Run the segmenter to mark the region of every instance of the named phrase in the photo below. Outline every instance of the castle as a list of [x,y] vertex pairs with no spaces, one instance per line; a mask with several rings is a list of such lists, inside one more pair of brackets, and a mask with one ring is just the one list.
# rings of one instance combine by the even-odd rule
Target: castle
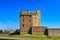
[[40,14],[40,10],[38,10],[35,12],[29,12],[28,10],[24,12],[21,12],[20,16],[21,20],[21,25],[20,30],[20,34],[37,34],[44,35],[46,30],[46,27],[41,27],[41,19]]
[[[23,12],[22,11],[20,12],[20,34],[33,34],[33,35],[49,35],[49,36],[55,35],[54,33],[56,33],[56,35],[60,35],[60,31],[57,32],[54,32],[54,31],[57,31],[58,29],[56,30],[56,29],[50,29],[44,26],[41,26],[41,13],[40,13],[40,10],[38,10],[36,12],[31,12],[27,10],[27,11]],[[57,34],[59,32],[59,34]],[[53,30],[55,30],[53,31]],[[59,29],[60,30],[60,29]],[[54,33],[53,32],[54,32]]]

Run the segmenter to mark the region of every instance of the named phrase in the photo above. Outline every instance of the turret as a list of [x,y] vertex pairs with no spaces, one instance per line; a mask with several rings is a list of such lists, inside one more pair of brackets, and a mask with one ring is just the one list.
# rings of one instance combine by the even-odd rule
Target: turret
[[40,15],[40,10],[38,10],[36,11],[37,15]]

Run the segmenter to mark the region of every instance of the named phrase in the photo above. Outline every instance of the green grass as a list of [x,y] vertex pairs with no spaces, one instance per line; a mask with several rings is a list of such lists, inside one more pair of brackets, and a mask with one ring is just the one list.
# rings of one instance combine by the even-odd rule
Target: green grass
[[46,38],[48,36],[44,36],[32,35],[9,35],[9,37],[20,38],[38,38],[38,39],[42,38]]
[[30,38],[40,40],[38,39],[43,40],[60,40],[60,36],[51,36],[51,38],[46,37],[48,36],[42,35],[0,35],[0,37],[9,38]]
[[43,38],[47,38],[47,36],[42,35],[44,36],[38,35],[0,35],[0,37],[6,37],[17,38],[40,38],[38,39]]

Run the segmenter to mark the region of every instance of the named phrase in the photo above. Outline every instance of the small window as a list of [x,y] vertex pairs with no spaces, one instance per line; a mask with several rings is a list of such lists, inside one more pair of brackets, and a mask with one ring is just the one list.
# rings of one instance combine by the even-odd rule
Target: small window
[[34,30],[34,32],[35,32],[35,31]]
[[24,23],[24,18],[23,21]]
[[29,22],[31,22],[31,16],[29,16]]
[[24,16],[23,15],[23,17],[24,17]]
[[24,23],[23,26],[24,28]]
[[35,18],[36,20],[36,17]]
[[37,30],[37,32],[38,32],[38,31]]
[[31,18],[31,16],[28,17]]
[[33,18],[36,19],[36,17]]
[[31,22],[31,20],[28,21]]
[[24,30],[24,32],[25,32],[25,31]]

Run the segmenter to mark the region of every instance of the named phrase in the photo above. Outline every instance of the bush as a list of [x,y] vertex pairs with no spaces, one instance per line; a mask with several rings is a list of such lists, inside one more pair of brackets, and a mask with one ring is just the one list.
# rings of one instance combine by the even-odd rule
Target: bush
[[0,30],[0,34],[2,34],[2,32],[4,31]]

